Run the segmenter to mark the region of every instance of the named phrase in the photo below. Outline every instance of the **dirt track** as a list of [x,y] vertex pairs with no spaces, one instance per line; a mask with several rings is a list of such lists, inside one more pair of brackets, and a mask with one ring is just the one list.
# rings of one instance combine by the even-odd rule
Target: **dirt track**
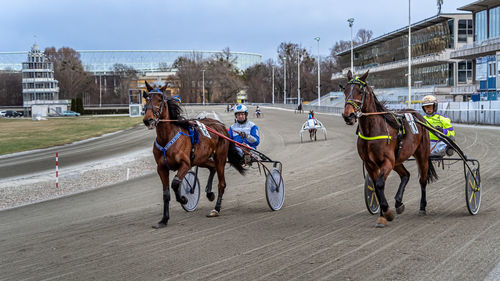
[[[286,200],[282,210],[272,213],[265,202],[264,179],[254,168],[244,177],[228,166],[226,174],[228,183],[220,218],[204,217],[215,205],[202,196],[197,211],[188,214],[176,203],[171,204],[171,221],[166,229],[154,230],[150,227],[161,217],[161,190],[159,177],[155,175],[60,199],[0,212],[0,280],[210,280],[384,280],[483,280],[500,262],[500,211],[499,130],[457,127],[457,140],[467,155],[480,160],[483,192],[481,210],[477,216],[469,215],[465,205],[463,169],[460,163],[450,168],[438,169],[440,179],[428,187],[428,216],[418,216],[420,191],[415,163],[406,165],[412,175],[404,197],[406,211],[383,229],[374,228],[376,218],[366,211],[362,195],[363,181],[360,161],[355,148],[354,127],[347,127],[340,117],[320,114],[316,117],[328,128],[328,141],[300,143],[298,132],[306,117],[292,112],[264,108],[264,119],[253,119],[261,129],[262,144],[258,149],[272,158],[283,162],[286,187]],[[394,172],[389,179],[386,193],[392,207],[399,178]],[[220,113],[227,125],[232,119],[231,114],[223,113],[221,107]],[[200,179],[204,186],[206,176],[204,172]]]

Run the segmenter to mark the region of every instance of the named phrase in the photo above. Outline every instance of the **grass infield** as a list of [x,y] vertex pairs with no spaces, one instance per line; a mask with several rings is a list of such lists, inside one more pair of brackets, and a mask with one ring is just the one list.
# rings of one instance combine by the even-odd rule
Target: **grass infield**
[[109,117],[89,117],[83,116],[74,118],[51,118],[47,120],[33,121],[30,119],[20,119],[0,118],[0,155],[61,145],[102,135],[108,133],[126,129],[142,123],[142,117],[138,117],[132,118],[127,116]]

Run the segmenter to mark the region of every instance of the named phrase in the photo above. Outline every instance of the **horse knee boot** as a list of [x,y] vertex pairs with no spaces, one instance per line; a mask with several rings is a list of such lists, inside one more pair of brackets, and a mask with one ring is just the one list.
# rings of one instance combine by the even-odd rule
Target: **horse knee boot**
[[180,195],[180,191],[179,189],[182,181],[176,175],[173,180],[172,183],[172,189],[174,190],[176,198],[176,201],[183,205],[187,203],[187,198],[183,196]]

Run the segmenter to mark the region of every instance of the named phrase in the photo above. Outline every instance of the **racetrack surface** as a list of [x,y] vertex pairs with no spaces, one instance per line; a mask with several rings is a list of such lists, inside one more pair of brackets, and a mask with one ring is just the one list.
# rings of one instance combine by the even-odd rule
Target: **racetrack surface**
[[[260,126],[261,139],[260,151],[283,163],[286,197],[283,210],[271,212],[266,203],[264,188],[265,179],[254,165],[246,176],[241,176],[228,165],[226,169],[227,184],[220,218],[204,217],[215,206],[202,195],[198,209],[191,213],[185,212],[175,200],[171,204],[171,219],[167,228],[155,230],[150,227],[161,219],[161,189],[159,177],[155,174],[84,193],[0,212],[0,280],[368,280],[483,280],[500,262],[500,182],[498,130],[457,126],[457,141],[467,155],[481,161],[482,203],[479,215],[469,216],[465,201],[463,168],[461,162],[444,169],[436,166],[440,179],[427,187],[427,216],[418,216],[420,190],[415,162],[406,165],[412,175],[404,196],[406,211],[383,229],[375,228],[376,217],[367,212],[363,199],[363,179],[360,159],[356,152],[354,127],[347,126],[339,116],[318,114],[317,118],[326,126],[329,135],[326,142],[318,132],[318,141],[301,143],[298,132],[306,117],[289,111],[264,108],[264,119],[250,119]],[[392,173],[385,189],[392,208],[399,179],[396,173]],[[233,121],[232,113],[224,113],[222,107],[216,108],[227,125]],[[203,171],[199,178],[203,188],[208,173]],[[144,145],[151,146],[150,139]]]

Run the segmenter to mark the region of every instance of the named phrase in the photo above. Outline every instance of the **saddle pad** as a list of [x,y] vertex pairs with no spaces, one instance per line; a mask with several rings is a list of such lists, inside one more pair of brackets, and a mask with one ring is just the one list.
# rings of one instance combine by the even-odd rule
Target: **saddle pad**
[[410,129],[413,134],[419,134],[419,132],[418,128],[415,123],[415,121],[412,114],[410,113],[404,113],[405,117],[405,118],[408,122]]
[[205,137],[210,138],[211,138],[211,137],[204,124],[200,122],[197,120],[196,119],[196,123],[201,132]]

